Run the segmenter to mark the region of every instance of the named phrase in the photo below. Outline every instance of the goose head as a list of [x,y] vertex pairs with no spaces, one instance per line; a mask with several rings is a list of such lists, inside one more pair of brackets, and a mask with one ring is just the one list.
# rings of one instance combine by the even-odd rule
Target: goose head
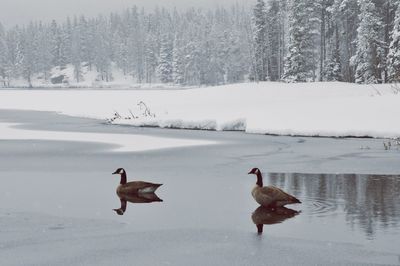
[[262,187],[263,187],[263,183],[261,171],[257,168],[253,168],[250,172],[247,173],[249,174],[253,174],[257,176],[257,186]]
[[249,172],[248,173],[248,174],[252,174],[259,175],[257,174],[261,173],[259,169],[258,168],[254,168]]
[[119,168],[113,173],[111,174],[115,175],[118,174],[122,177],[121,178],[120,184],[122,185],[127,183],[127,176],[125,170],[123,168]]
[[125,170],[123,168],[119,168],[114,172],[112,173],[113,175],[118,174],[123,175],[121,174],[126,174]]

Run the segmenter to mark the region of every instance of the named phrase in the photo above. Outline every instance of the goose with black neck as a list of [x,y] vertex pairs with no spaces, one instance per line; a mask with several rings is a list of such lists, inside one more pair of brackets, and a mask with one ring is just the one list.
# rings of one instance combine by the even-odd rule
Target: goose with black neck
[[159,184],[141,181],[135,181],[127,182],[127,175],[125,169],[121,168],[118,168],[114,173],[111,173],[114,175],[119,174],[121,178],[120,180],[120,184],[117,188],[117,192],[118,196],[122,197],[125,195],[134,194],[141,195],[139,194],[153,193],[163,184]]
[[253,189],[251,194],[257,203],[264,207],[269,208],[273,208],[282,207],[285,205],[289,204],[302,203],[297,198],[285,192],[281,189],[274,186],[263,186],[263,179],[261,171],[257,168],[253,168],[248,174],[253,174],[257,176],[257,180],[256,185]]

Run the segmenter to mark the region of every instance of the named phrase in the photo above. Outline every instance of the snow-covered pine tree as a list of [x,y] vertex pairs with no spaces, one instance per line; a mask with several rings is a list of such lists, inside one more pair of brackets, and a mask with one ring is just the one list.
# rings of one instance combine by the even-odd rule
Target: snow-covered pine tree
[[72,62],[72,41],[73,27],[71,22],[70,17],[67,17],[67,21],[66,22],[63,26],[62,36],[63,48],[63,55],[65,59],[65,64],[67,64]]
[[341,72],[342,80],[348,82],[354,82],[354,67],[350,63],[351,57],[355,54],[356,50],[356,44],[355,40],[357,36],[358,20],[359,10],[359,6],[355,0],[334,0],[333,4],[329,9],[329,13],[332,17],[330,22],[337,26],[339,34],[340,60]]
[[17,72],[16,63],[17,48],[19,32],[16,27],[14,27],[7,31],[6,36],[6,43],[8,55],[7,54],[9,64],[7,77],[9,85],[10,84],[12,79],[17,77],[18,76]]
[[90,64],[89,59],[89,46],[88,23],[85,17],[81,16],[79,19],[77,26],[75,29],[76,32],[79,37],[79,43],[78,47],[79,51],[78,50],[79,55],[75,55],[80,58],[80,63]]
[[217,9],[215,16],[219,19],[216,19],[215,23],[208,22],[206,25],[207,30],[205,33],[205,41],[202,43],[203,47],[201,57],[202,67],[204,74],[202,84],[211,85],[216,85],[225,83],[226,66],[228,62],[229,48],[229,34],[226,30],[228,25],[224,25],[224,21],[226,14],[223,13],[221,9]]
[[289,50],[285,60],[284,73],[284,80],[287,82],[302,82],[315,81],[316,77],[317,64],[316,45],[316,28],[318,21],[316,11],[317,6],[314,1],[308,0],[304,0],[300,1],[291,1],[288,8],[289,12],[289,41],[288,48]]
[[234,83],[239,82],[244,80],[244,76],[246,72],[246,68],[244,67],[246,60],[244,57],[244,52],[241,46],[240,38],[240,34],[236,31],[232,31],[228,36],[228,45],[227,43],[228,54],[226,60],[226,83]]
[[157,68],[157,74],[159,78],[162,83],[168,83],[172,82],[173,78],[172,76],[173,74],[173,44],[170,37],[166,34],[163,34],[162,38],[161,39],[160,49],[159,60]]
[[283,30],[283,26],[279,17],[281,13],[281,6],[279,0],[270,0],[268,3],[267,13],[266,16],[268,24],[268,44],[267,48],[270,48],[268,53],[269,57],[268,64],[268,70],[269,76],[271,81],[275,81],[281,78],[280,52],[281,36],[280,32],[284,31]]
[[95,41],[94,52],[95,50],[94,57],[94,63],[98,72],[99,72],[100,80],[108,82],[112,80],[111,69],[111,42],[109,38],[111,36],[108,34],[109,30],[109,26],[105,18],[101,16],[96,23],[97,27],[95,27],[94,35]]
[[51,33],[50,39],[51,45],[52,65],[53,66],[59,66],[60,64],[60,41],[59,30],[57,24],[55,20],[53,20],[50,27]]
[[124,33],[124,28],[123,30],[121,26],[113,32],[113,36],[111,40],[112,44],[113,54],[113,60],[116,64],[123,72],[124,75],[127,75],[130,71],[130,63],[129,65],[130,54],[128,50],[128,38],[127,34]]
[[34,72],[33,67],[34,69],[34,56],[32,32],[30,32],[30,26],[28,29],[24,29],[19,32],[17,48],[16,55],[17,60],[16,61],[17,65],[16,66],[19,76],[24,78],[27,81],[30,88],[32,87],[32,81],[31,79]]
[[[27,28],[25,34],[25,48],[26,46],[25,53],[26,63],[30,63],[26,67],[29,68],[30,73],[32,76],[36,73],[39,73],[39,69],[40,49],[39,36],[38,25],[32,22],[31,22]],[[44,79],[44,77],[40,76],[41,79]]]
[[379,55],[379,68],[382,73],[382,82],[385,83],[389,81],[388,70],[389,72],[388,59],[389,49],[391,41],[391,33],[393,29],[395,17],[396,7],[397,3],[399,3],[399,0],[387,0],[385,1],[375,1],[375,4],[382,22],[382,26],[380,32],[379,31],[380,37],[379,42],[380,44],[378,49]]
[[50,41],[51,43],[52,65],[55,66],[59,66],[60,68],[64,68],[67,63],[68,47],[68,38],[67,34],[64,29],[58,26],[55,20],[53,20],[50,27],[51,31]]
[[338,27],[335,23],[334,28],[334,43],[331,43],[331,46],[333,46],[330,50],[330,54],[328,54],[329,58],[325,61],[325,65],[323,73],[323,80],[326,81],[340,81],[342,80],[340,55],[340,45],[338,33]]
[[4,87],[8,86],[8,82],[9,68],[10,66],[8,58],[8,48],[6,42],[6,37],[4,29],[1,23],[0,24],[0,82],[2,82]]
[[253,27],[254,53],[255,67],[254,72],[254,76],[257,81],[264,81],[269,79],[268,66],[268,60],[267,49],[268,51],[267,42],[268,36],[267,27],[266,6],[264,0],[258,0],[253,10],[253,17],[252,15]]
[[82,61],[81,54],[81,44],[80,29],[78,19],[75,15],[72,26],[71,41],[71,64],[73,65],[74,69],[74,77],[76,82],[79,83],[81,80],[82,76],[81,65]]
[[400,1],[398,1],[397,4],[396,12],[393,30],[391,34],[391,41],[389,49],[388,58],[388,66],[389,81],[394,82],[400,82]]
[[379,31],[381,27],[381,21],[377,15],[375,4],[370,0],[359,0],[360,9],[361,11],[359,17],[360,23],[358,29],[357,28],[358,35],[356,40],[357,48],[356,54],[351,58],[351,62],[355,69],[355,83],[376,83],[381,82],[381,74],[378,67],[379,63],[378,50]]
[[142,83],[145,79],[145,50],[146,22],[144,10],[138,13],[138,9],[135,5],[131,10],[125,13],[123,19],[123,24],[126,32],[127,38],[127,42],[128,60],[129,71],[134,78],[135,76],[137,83]]
[[51,63],[52,57],[50,44],[49,39],[49,31],[47,27],[40,22],[37,28],[37,32],[36,36],[38,45],[37,50],[38,48],[37,69],[38,73],[42,75],[44,80],[47,81],[50,75],[49,74],[50,70],[52,66]]
[[340,53],[341,45],[339,31],[339,19],[340,15],[339,6],[336,5],[335,1],[331,0],[327,2],[323,2],[326,8],[326,11],[324,17],[326,22],[322,23],[325,27],[324,31],[325,35],[323,39],[323,45],[321,45],[321,53],[324,58],[321,61],[323,65],[322,77],[322,81],[340,81],[343,79],[342,74],[341,57]]
[[173,82],[176,84],[184,84],[184,70],[183,55],[180,38],[176,36],[174,40],[173,49],[173,64],[172,62],[173,72],[172,76],[173,78]]
[[24,69],[23,71],[24,65],[23,67],[24,61],[24,50],[23,43],[20,31],[18,31],[18,33],[14,52],[14,59],[15,57],[14,64],[14,72],[13,70],[14,77],[18,78],[22,76],[23,74]]

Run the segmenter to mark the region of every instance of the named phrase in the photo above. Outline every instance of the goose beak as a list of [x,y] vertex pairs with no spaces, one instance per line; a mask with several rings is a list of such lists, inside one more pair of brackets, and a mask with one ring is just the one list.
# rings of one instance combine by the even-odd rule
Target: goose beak
[[248,172],[248,174],[253,174],[250,172],[252,171]]
[[111,174],[113,175],[118,174],[118,172],[116,171]]

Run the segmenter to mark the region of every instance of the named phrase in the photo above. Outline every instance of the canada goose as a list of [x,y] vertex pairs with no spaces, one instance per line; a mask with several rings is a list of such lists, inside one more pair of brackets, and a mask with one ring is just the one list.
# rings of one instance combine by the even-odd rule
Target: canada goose
[[120,184],[117,188],[117,193],[120,198],[124,198],[124,195],[137,194],[137,195],[149,193],[153,193],[163,184],[156,184],[147,182],[139,181],[127,182],[127,177],[126,172],[123,168],[119,168],[113,173],[111,174],[119,174],[121,177]]
[[272,208],[281,207],[288,204],[301,203],[298,199],[290,195],[282,190],[278,188],[273,186],[269,186],[263,187],[263,180],[261,172],[258,168],[254,168],[247,174],[255,174],[257,177],[257,182],[255,186],[252,191],[252,195],[256,202],[262,206]]
[[147,203],[158,202],[162,202],[163,200],[158,197],[155,193],[146,193],[142,194],[133,194],[123,195],[123,197],[120,197],[121,207],[118,209],[112,209],[119,215],[123,215],[126,211],[127,206],[127,202],[134,203]]
[[121,205],[120,209],[112,209],[119,215],[123,215],[126,211],[127,206],[127,202],[136,203],[142,203],[161,202],[164,200],[160,199],[154,192],[163,184],[155,184],[141,181],[127,182],[127,178],[126,171],[122,168],[118,168],[113,174],[121,174],[121,179],[120,184],[117,188],[117,194],[120,199]]
[[266,225],[281,223],[286,220],[292,218],[300,213],[301,212],[297,211],[284,207],[278,207],[275,209],[268,208],[261,206],[260,205],[253,213],[251,217],[254,224],[257,226],[257,230],[260,235],[263,231],[263,226]]

